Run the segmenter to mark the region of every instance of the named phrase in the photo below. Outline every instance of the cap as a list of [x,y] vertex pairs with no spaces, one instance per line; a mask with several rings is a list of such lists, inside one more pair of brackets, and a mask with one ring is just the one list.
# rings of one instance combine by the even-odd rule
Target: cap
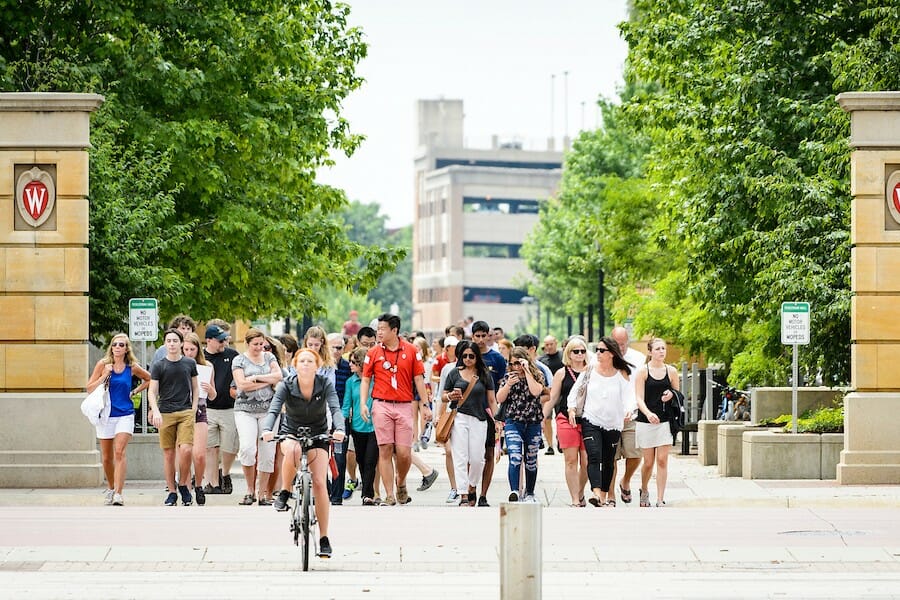
[[205,335],[205,339],[216,339],[220,341],[225,341],[229,334],[220,327],[216,325],[211,325],[207,327]]
[[444,347],[454,346],[454,347],[458,345],[459,341],[457,337],[450,335],[452,336],[447,336],[444,340]]

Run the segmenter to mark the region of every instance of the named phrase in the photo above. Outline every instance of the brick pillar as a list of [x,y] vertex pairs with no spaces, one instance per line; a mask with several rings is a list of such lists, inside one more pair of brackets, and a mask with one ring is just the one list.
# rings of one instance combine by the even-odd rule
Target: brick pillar
[[88,190],[90,114],[103,102],[102,96],[85,94],[39,93],[0,93],[0,316],[0,435],[0,486],[13,487],[98,486],[102,477],[94,431],[78,410],[88,374],[88,241],[89,223]]
[[837,100],[842,108],[851,114],[851,192],[853,196],[851,216],[851,286],[853,294],[851,308],[851,386],[855,391],[845,399],[845,426],[844,447],[837,469],[837,480],[843,484],[881,484],[900,483],[900,419],[895,418],[900,405],[900,369],[897,364],[900,353],[900,92],[855,92],[838,95]]

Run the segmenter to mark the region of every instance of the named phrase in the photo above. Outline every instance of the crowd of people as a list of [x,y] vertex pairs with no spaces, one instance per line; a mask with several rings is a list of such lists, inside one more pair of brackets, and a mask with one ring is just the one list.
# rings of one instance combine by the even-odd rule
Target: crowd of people
[[[351,499],[357,490],[363,506],[395,506],[412,502],[406,479],[413,465],[422,476],[418,491],[428,490],[438,479],[438,470],[421,460],[418,451],[432,443],[432,423],[447,411],[455,413],[449,440],[443,444],[449,489],[446,503],[486,508],[496,462],[507,455],[507,502],[538,502],[535,493],[540,452],[563,455],[566,483],[573,507],[614,507],[617,501],[632,503],[631,479],[640,466],[639,505],[650,507],[649,482],[656,467],[656,505],[664,507],[672,400],[680,385],[677,371],[666,363],[666,342],[655,337],[648,345],[649,357],[630,347],[627,330],[619,326],[593,345],[577,334],[561,342],[550,334],[542,341],[527,333],[509,341],[501,328],[471,319],[467,324],[447,327],[443,335],[429,343],[423,335],[401,333],[401,320],[395,315],[383,314],[366,327],[352,311],[341,332],[330,333],[312,325],[300,341],[289,333],[274,338],[253,327],[245,333],[243,353],[230,347],[230,324],[217,318],[206,323],[203,347],[192,318],[182,315],[173,319],[148,370],[138,365],[126,334],[112,336],[104,357],[96,363],[87,384],[88,391],[107,383],[112,406],[109,420],[96,427],[107,484],[105,504],[123,505],[127,446],[134,429],[135,395],[147,388],[148,422],[158,429],[167,489],[164,505],[204,505],[208,494],[233,494],[231,470],[239,459],[247,488],[238,503],[286,510],[300,457],[299,444],[289,439],[276,444],[273,436],[309,428],[312,435],[331,434],[333,444],[319,442],[307,453],[320,532],[319,555],[332,555],[328,531],[329,507]],[[617,484],[617,466],[622,458],[625,466]]]

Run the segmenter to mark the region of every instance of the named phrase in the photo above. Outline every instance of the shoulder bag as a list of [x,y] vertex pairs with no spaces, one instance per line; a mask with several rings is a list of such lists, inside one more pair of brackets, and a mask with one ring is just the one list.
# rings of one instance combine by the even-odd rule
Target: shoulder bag
[[473,379],[468,385],[461,399],[456,408],[444,412],[439,419],[435,429],[435,442],[443,444],[449,440],[451,433],[453,424],[458,408],[465,403],[474,385],[475,379]]
[[109,376],[104,381],[85,397],[80,407],[81,411],[90,422],[95,427],[108,421],[111,407],[109,393]]

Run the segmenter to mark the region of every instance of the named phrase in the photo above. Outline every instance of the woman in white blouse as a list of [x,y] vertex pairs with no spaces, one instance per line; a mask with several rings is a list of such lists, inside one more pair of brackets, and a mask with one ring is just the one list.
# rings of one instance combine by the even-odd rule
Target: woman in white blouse
[[568,417],[573,427],[577,413],[581,418],[582,435],[588,458],[587,472],[593,495],[588,501],[595,507],[615,507],[614,493],[610,493],[616,450],[625,421],[633,419],[636,407],[633,390],[629,383],[630,367],[621,355],[618,344],[611,337],[603,337],[597,344],[596,357],[578,379],[570,394],[568,401]]

